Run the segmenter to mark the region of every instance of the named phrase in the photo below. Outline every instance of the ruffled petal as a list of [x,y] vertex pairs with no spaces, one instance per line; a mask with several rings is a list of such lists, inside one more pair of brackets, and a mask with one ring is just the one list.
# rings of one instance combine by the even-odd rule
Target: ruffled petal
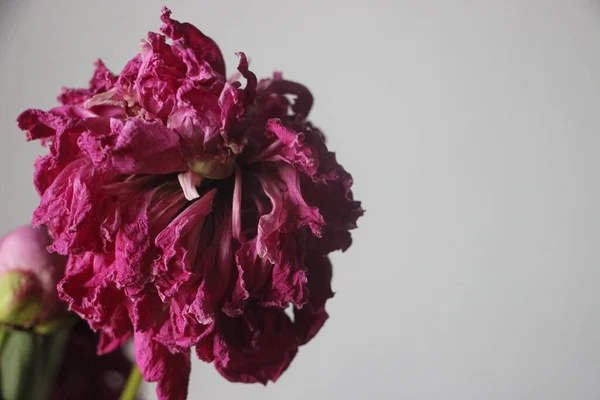
[[298,132],[286,126],[279,119],[272,119],[268,121],[266,129],[270,133],[276,136],[285,146],[279,148],[278,152],[265,161],[272,161],[270,162],[284,161],[289,163],[303,172],[307,175],[312,177],[316,175],[320,163],[319,155],[313,148],[305,143],[305,135],[303,131]]
[[116,119],[111,119],[110,124],[111,131],[109,135],[87,133],[80,138],[79,145],[96,164],[110,166],[114,171],[124,174],[167,174],[187,170],[179,144],[179,136],[159,122],[151,122],[136,118],[124,121]]
[[219,105],[221,109],[222,137],[224,141],[232,150],[236,154],[241,153],[247,141],[246,132],[248,128],[247,123],[244,119],[248,106],[252,104],[256,97],[257,78],[248,68],[248,62],[244,53],[240,52],[236,54],[240,57],[238,69],[247,82],[245,88],[241,89],[239,82],[229,83],[225,84],[219,98]]
[[191,366],[190,353],[189,349],[179,349],[173,352],[165,346],[153,340],[150,335],[143,333],[136,333],[134,339],[136,360],[139,367],[145,380],[151,382],[157,382],[157,395],[159,400],[185,400],[187,395]]
[[258,382],[265,384],[269,381],[276,381],[287,368],[297,352],[296,338],[293,331],[293,323],[283,310],[268,308],[255,307],[247,311],[240,317],[223,319],[215,336],[213,345],[214,365],[221,375],[233,382],[253,383]]
[[[275,98],[279,97],[284,98],[284,95],[292,95],[296,96],[296,99],[292,106],[292,110],[297,118],[303,119],[307,117],[313,105],[313,97],[310,91],[305,86],[298,83],[282,79],[281,74],[276,74],[275,79],[266,80],[260,88],[261,96],[264,98]],[[271,96],[276,94],[280,96]]]
[[300,177],[298,171],[294,168],[288,165],[283,165],[278,168],[279,176],[286,185],[286,189],[284,200],[285,206],[288,210],[289,218],[294,221],[298,228],[302,228],[307,225],[315,237],[320,237],[322,228],[326,224],[324,219],[320,213],[318,207],[309,206],[304,199],[300,184]]
[[164,24],[161,28],[162,32],[173,40],[179,40],[183,41],[184,45],[192,49],[195,55],[197,60],[205,60],[208,65],[218,74],[223,78],[225,75],[225,63],[221,51],[214,41],[204,34],[194,26],[188,23],[181,23],[170,18],[171,12],[168,8],[163,7],[161,19]]
[[217,102],[218,96],[209,88],[203,88],[191,83],[189,83],[180,87],[177,92],[177,106],[170,115],[167,122],[167,127],[171,128],[183,138],[185,149],[189,148],[187,157],[191,159],[198,153],[198,149],[203,150],[214,150],[216,147],[215,139],[219,137],[221,126],[220,115],[221,111]]
[[86,319],[92,328],[102,330],[102,339],[99,344],[98,352],[102,354],[112,351],[130,337],[132,330],[131,324],[127,316],[127,299],[123,294],[111,281],[111,272],[114,260],[107,256],[88,252],[81,256],[70,256],[65,276],[58,286],[59,297],[68,303],[71,310],[79,314],[82,318]]
[[283,195],[281,185],[276,181],[271,180],[267,175],[256,174],[256,176],[259,181],[263,191],[269,197],[272,207],[269,213],[261,216],[258,224],[257,239],[257,252],[259,257],[265,257],[273,263],[277,261],[277,253],[279,246],[279,234],[283,225],[286,221],[288,216],[287,211],[283,203]]
[[310,295],[307,302],[303,307],[294,309],[294,326],[296,335],[299,339],[299,344],[304,344],[311,340],[319,331],[329,316],[325,310],[326,301],[334,295],[331,289],[332,270],[332,266],[327,256],[322,255],[317,252],[309,252],[306,257],[308,288]]
[[115,83],[117,79],[106,67],[104,63],[99,58],[95,63],[95,71],[90,81],[88,89],[79,89],[63,88],[60,95],[58,96],[57,100],[64,105],[80,105],[90,98],[98,93],[105,92],[111,89]]
[[84,159],[79,159],[67,166],[43,194],[40,204],[34,213],[32,222],[36,226],[47,225],[55,240],[48,249],[64,254],[98,250],[103,247],[103,238],[98,235],[101,211],[103,205],[101,185],[108,180],[110,175],[91,167],[91,164]]
[[204,219],[212,210],[211,205],[216,192],[212,190],[188,207],[167,226],[155,239],[156,246],[162,250],[162,256],[154,266],[154,275],[162,279],[155,282],[163,300],[171,296],[178,291],[179,287],[186,282],[192,275],[192,271],[198,250],[197,245],[200,241],[200,236],[204,223]]

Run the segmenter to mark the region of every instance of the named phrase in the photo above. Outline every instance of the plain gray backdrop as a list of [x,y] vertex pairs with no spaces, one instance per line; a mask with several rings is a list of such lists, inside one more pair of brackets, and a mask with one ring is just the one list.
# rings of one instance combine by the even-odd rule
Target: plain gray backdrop
[[[592,0],[427,1],[423,0],[169,1],[175,19],[193,22],[221,46],[231,73],[237,64],[235,51],[244,51],[252,60],[251,66],[260,78],[280,69],[287,78],[307,84],[316,97],[312,120],[324,130],[340,161],[355,177],[354,193],[368,211],[354,234],[354,245],[347,253],[333,255],[335,298],[328,303],[331,317],[319,335],[302,350],[279,382],[267,386],[232,384],[221,378],[211,366],[195,361],[190,387],[190,399],[252,399],[561,400],[600,400],[600,183],[600,3]],[[98,56],[116,73],[139,51],[139,41],[150,30],[158,31],[161,1],[92,1],[0,0],[0,234],[28,221],[38,199],[32,187],[33,160],[42,150],[37,143],[27,143],[13,121],[24,108],[52,108],[61,86],[85,86]],[[149,384],[147,399],[155,396]]]

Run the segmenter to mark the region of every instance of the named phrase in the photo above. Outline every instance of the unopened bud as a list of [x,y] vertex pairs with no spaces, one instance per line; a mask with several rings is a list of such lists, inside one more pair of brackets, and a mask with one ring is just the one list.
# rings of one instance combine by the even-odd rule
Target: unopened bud
[[28,327],[32,325],[39,318],[43,308],[42,294],[35,277],[28,272],[16,270],[4,272],[0,277],[0,323]]
[[55,319],[63,311],[58,298],[56,287],[58,281],[64,273],[65,259],[54,254],[50,254],[46,248],[52,242],[45,229],[35,229],[29,225],[14,230],[5,236],[0,242],[0,323],[24,327],[30,327],[34,325],[43,324]]

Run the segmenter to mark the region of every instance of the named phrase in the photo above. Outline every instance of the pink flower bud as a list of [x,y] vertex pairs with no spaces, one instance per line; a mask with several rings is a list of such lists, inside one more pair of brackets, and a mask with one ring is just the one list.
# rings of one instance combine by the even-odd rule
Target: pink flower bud
[[23,226],[12,231],[0,240],[0,322],[14,325],[25,326],[46,322],[56,316],[60,309],[56,286],[64,274],[65,258],[55,254],[50,254],[46,248],[52,243],[46,229],[36,229],[30,226]]

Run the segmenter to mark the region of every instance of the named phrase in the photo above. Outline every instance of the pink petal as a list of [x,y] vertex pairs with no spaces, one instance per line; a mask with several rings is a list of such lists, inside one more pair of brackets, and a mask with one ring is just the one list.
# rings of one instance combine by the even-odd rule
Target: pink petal
[[174,132],[158,122],[149,122],[135,117],[124,122],[117,119],[111,119],[110,124],[111,131],[110,135],[90,135],[82,136],[79,143],[85,150],[90,158],[97,164],[107,164],[117,172],[125,174],[166,174],[186,170],[187,166],[184,162],[179,143],[179,136]]
[[161,31],[173,40],[183,40],[186,46],[190,47],[194,52],[198,60],[205,60],[212,67],[214,71],[222,77],[225,77],[225,65],[223,57],[220,50],[214,41],[204,34],[194,26],[188,23],[181,23],[170,18],[171,11],[165,7],[163,7],[161,19],[164,24],[161,28]]
[[189,378],[191,367],[189,349],[184,350],[180,349],[173,351],[153,340],[150,335],[143,333],[136,333],[134,339],[135,347],[136,361],[140,369],[145,380],[151,382],[158,382],[156,392],[159,400],[185,400],[187,397]]
[[155,240],[155,245],[162,250],[163,255],[153,266],[155,276],[164,277],[165,281],[157,280],[156,284],[162,297],[167,298],[177,292],[178,288],[190,278],[198,249],[198,245],[205,218],[212,210],[211,206],[216,190],[211,190],[177,216],[163,231],[158,234]]

